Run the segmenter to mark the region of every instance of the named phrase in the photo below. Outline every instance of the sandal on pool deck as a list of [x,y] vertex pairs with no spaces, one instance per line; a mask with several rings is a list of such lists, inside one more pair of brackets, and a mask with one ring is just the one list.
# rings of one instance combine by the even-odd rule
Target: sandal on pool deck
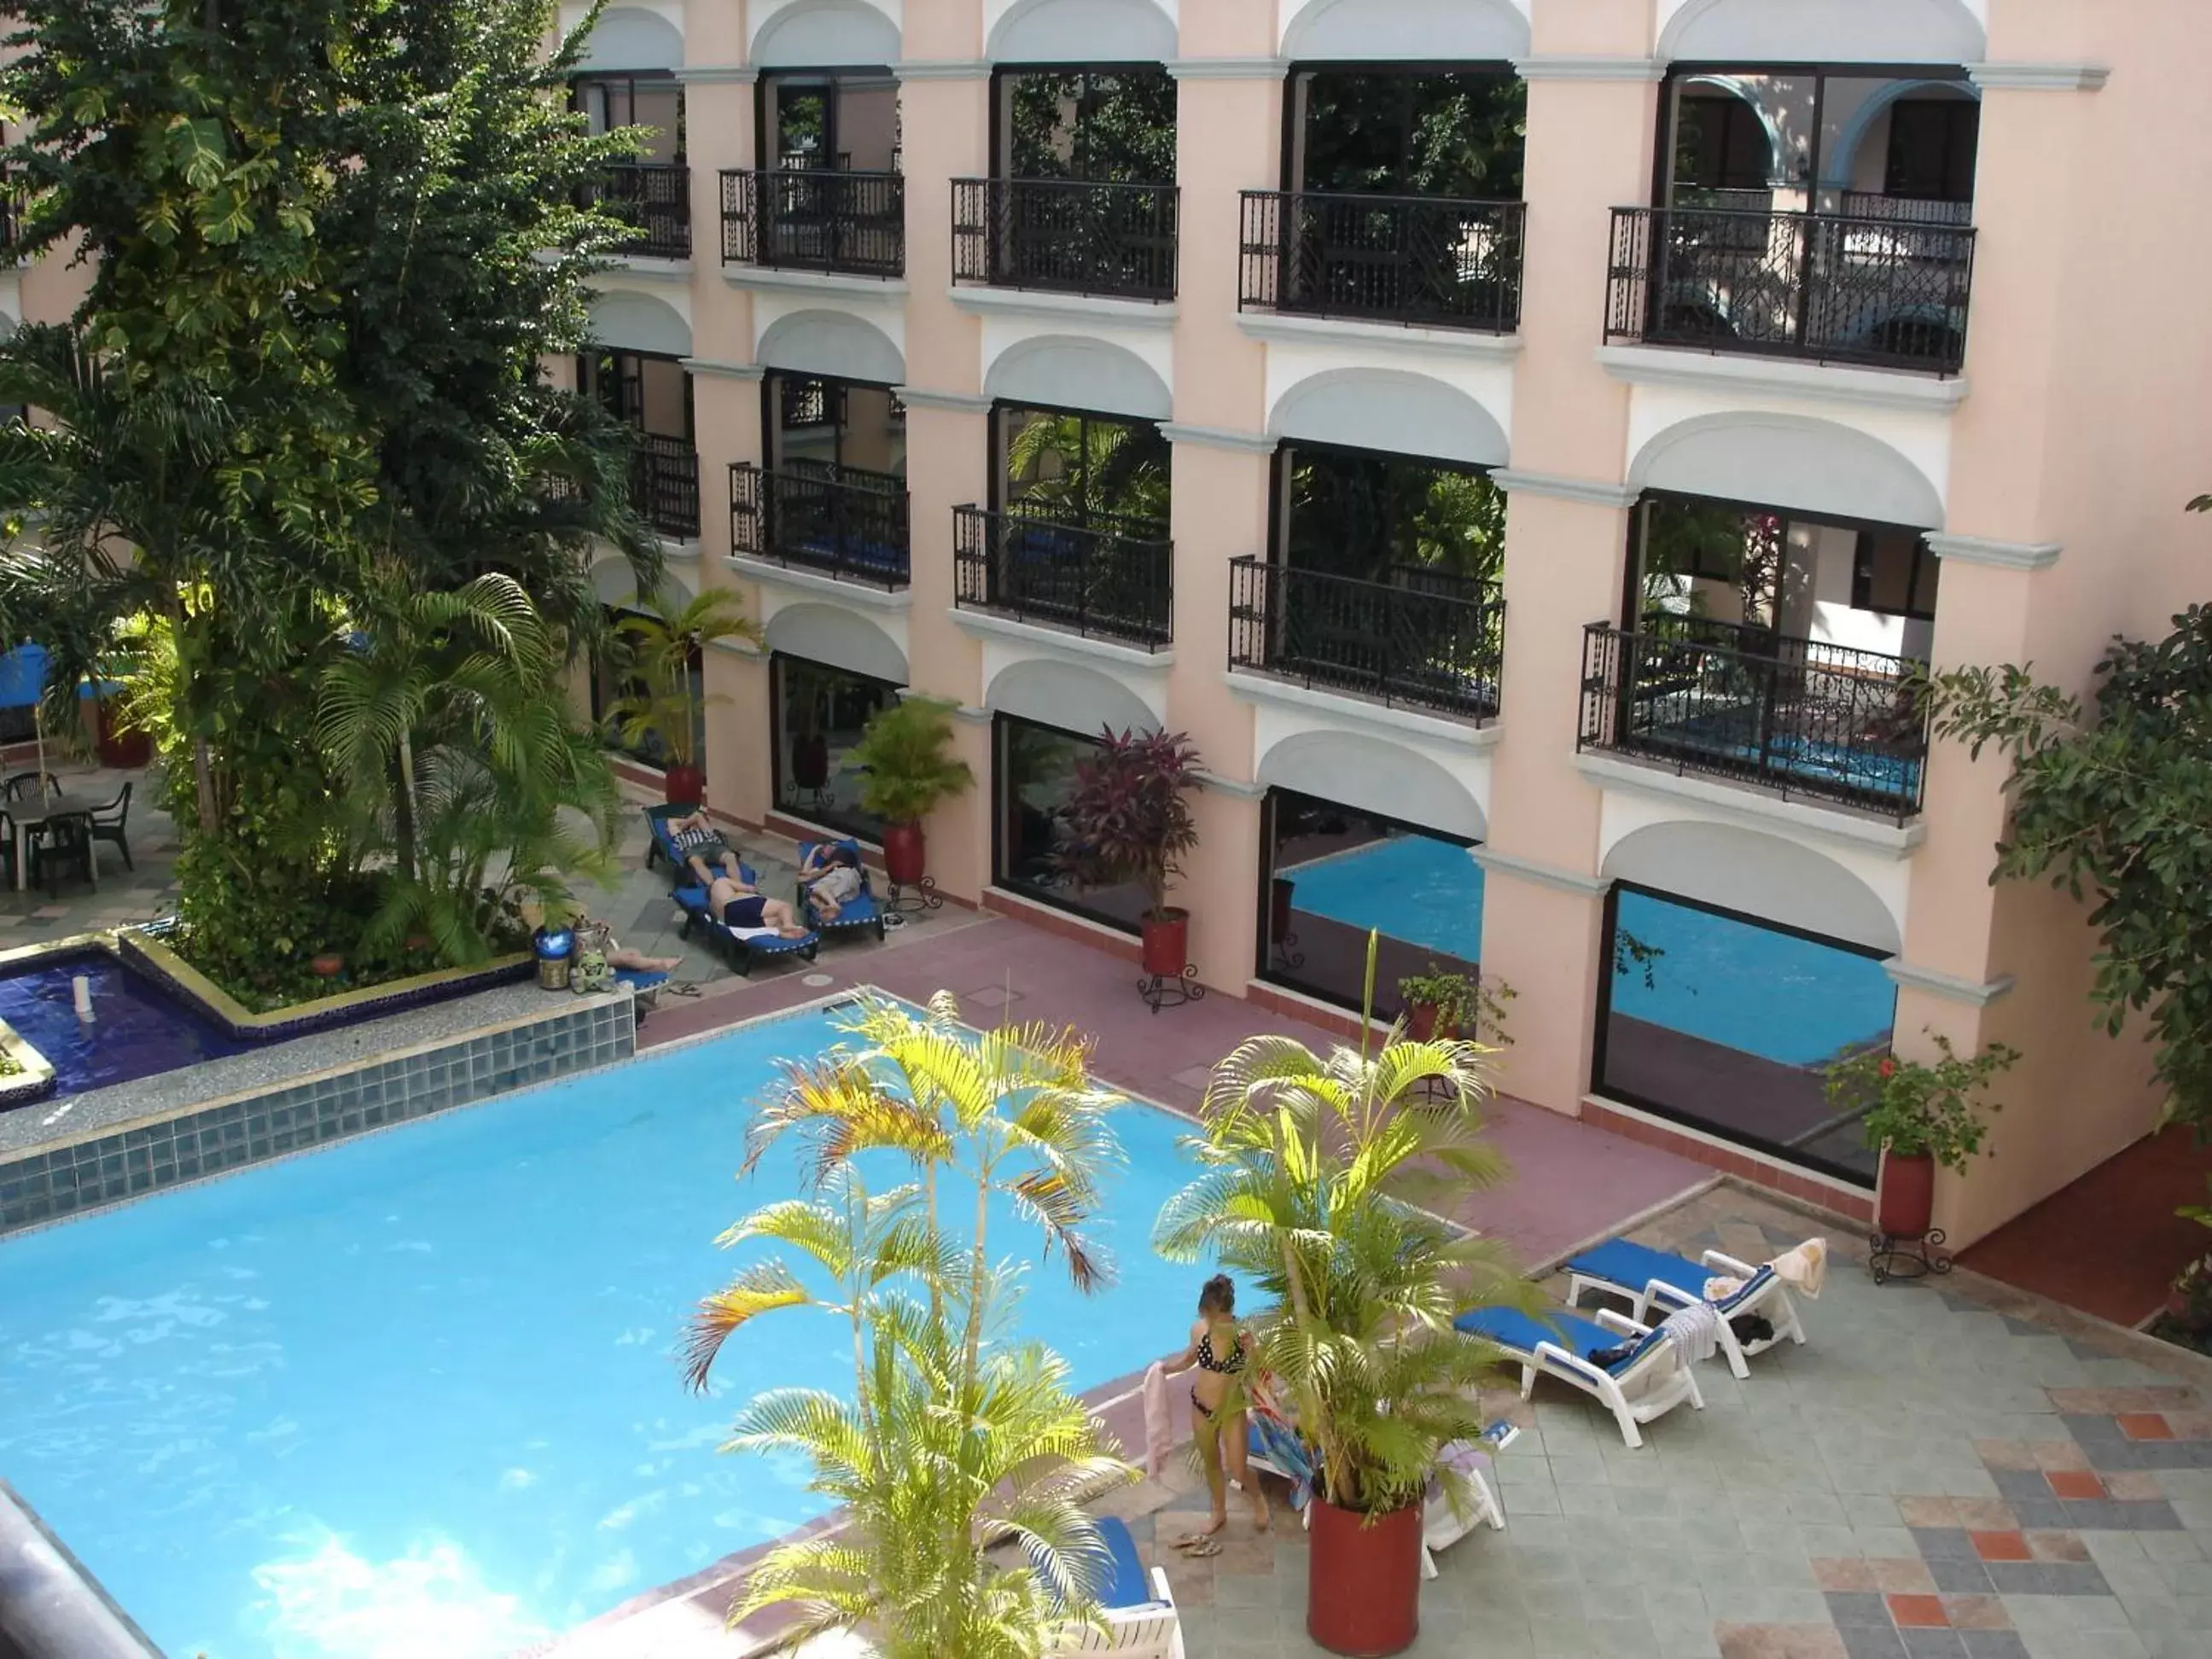
[[1191,1559],[1204,1559],[1217,1556],[1222,1552],[1218,1540],[1210,1536],[1193,1534],[1176,1541],[1174,1547],[1186,1557]]
[[701,987],[695,981],[670,981],[661,988],[672,995],[687,998],[698,998],[701,994]]

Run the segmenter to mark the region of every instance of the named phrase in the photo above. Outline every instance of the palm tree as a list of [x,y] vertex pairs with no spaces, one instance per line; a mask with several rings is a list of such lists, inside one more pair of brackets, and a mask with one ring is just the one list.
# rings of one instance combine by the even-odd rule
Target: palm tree
[[[1172,1260],[1196,1261],[1210,1253],[1255,1279],[1273,1304],[1252,1321],[1255,1364],[1273,1382],[1314,1455],[1316,1496],[1338,1509],[1378,1516],[1420,1502],[1446,1443],[1476,1437],[1484,1426],[1474,1390],[1497,1361],[1494,1351],[1454,1332],[1455,1315],[1476,1304],[1533,1305],[1533,1294],[1499,1245],[1459,1230],[1431,1209],[1506,1178],[1504,1162],[1480,1139],[1479,1102],[1489,1092],[1489,1047],[1464,1041],[1407,1042],[1399,1027],[1377,1048],[1366,1040],[1319,1054],[1288,1036],[1251,1037],[1215,1067],[1201,1107],[1205,1132],[1186,1142],[1206,1170],[1170,1200],[1156,1224],[1154,1247]],[[1372,1006],[1376,943],[1370,935],[1366,993]]]
[[617,629],[626,647],[625,665],[644,685],[641,692],[616,700],[609,712],[624,744],[635,747],[657,738],[675,767],[689,769],[696,765],[697,732],[705,705],[719,699],[704,696],[693,678],[692,660],[698,653],[716,641],[743,640],[759,648],[767,638],[759,623],[744,613],[742,600],[731,588],[709,586],[679,604],[673,595],[637,596],[653,606],[653,614],[625,617]]
[[[1111,1269],[1084,1233],[1118,1148],[1104,1118],[1114,1100],[1089,1080],[1087,1038],[1041,1027],[969,1033],[946,993],[920,1013],[882,998],[866,998],[843,1024],[853,1041],[813,1063],[793,1063],[749,1130],[745,1170],[793,1136],[811,1194],[766,1206],[723,1237],[725,1245],[772,1241],[796,1252],[830,1290],[813,1291],[788,1259],[756,1264],[702,1304],[690,1327],[686,1378],[702,1389],[726,1342],[763,1313],[794,1308],[829,1313],[845,1325],[853,1351],[850,1397],[796,1389],[763,1393],[739,1414],[733,1448],[803,1452],[816,1470],[811,1486],[844,1508],[836,1531],[773,1549],[750,1576],[732,1620],[774,1605],[797,1607],[805,1632],[862,1626],[890,1659],[1009,1659],[1036,1654],[1055,1629],[1094,1619],[1105,1552],[1081,1502],[1098,1488],[1134,1477],[1068,1389],[1066,1366],[1038,1344],[997,1340],[1018,1301],[1018,1268],[988,1255],[989,1205],[997,1197],[1037,1226],[1078,1286],[1101,1285]],[[897,1153],[914,1165],[915,1181],[878,1195],[866,1192],[853,1161],[868,1152]],[[967,1237],[961,1237],[956,1206],[973,1188]],[[1005,1542],[1016,1559],[989,1553]]]

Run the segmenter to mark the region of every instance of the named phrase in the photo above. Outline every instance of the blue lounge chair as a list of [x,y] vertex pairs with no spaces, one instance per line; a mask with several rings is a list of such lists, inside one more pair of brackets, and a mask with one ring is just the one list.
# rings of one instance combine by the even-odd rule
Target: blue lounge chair
[[647,854],[647,866],[649,870],[657,863],[665,862],[669,867],[672,879],[680,884],[685,881],[686,853],[677,846],[671,827],[672,823],[690,816],[701,810],[696,802],[651,805],[644,810],[652,838]]
[[[809,961],[815,959],[821,941],[819,933],[810,931],[796,939],[781,938],[773,928],[733,929],[711,911],[708,890],[695,884],[678,886],[671,896],[685,917],[678,938],[690,939],[695,927],[705,929],[705,936],[720,948],[735,972],[747,977],[758,960],[794,955]],[[757,885],[755,872],[741,863],[739,872],[748,885]]]
[[[1643,1445],[1639,1425],[1652,1421],[1686,1399],[1698,1411],[1705,1406],[1681,1344],[1610,1310],[1598,1310],[1595,1323],[1562,1310],[1540,1319],[1510,1309],[1487,1308],[1461,1314],[1454,1325],[1463,1333],[1487,1340],[1522,1368],[1522,1397],[1529,1398],[1539,1372],[1555,1376],[1600,1401],[1612,1413],[1631,1449]],[[1628,1345],[1630,1352],[1611,1365],[1600,1367],[1586,1357],[1595,1351]]]
[[635,1024],[641,1027],[649,1013],[657,1007],[659,990],[672,977],[667,971],[618,968],[612,970],[617,981],[629,987],[633,994]]
[[[1801,1345],[1807,1340],[1800,1316],[1785,1284],[1769,1265],[1755,1267],[1716,1250],[1705,1251],[1700,1263],[1617,1237],[1571,1257],[1563,1264],[1570,1273],[1569,1307],[1577,1306],[1585,1291],[1597,1290],[1630,1300],[1632,1317],[1640,1325],[1705,1300],[1704,1287],[1709,1278],[1723,1277],[1741,1280],[1740,1290],[1711,1304],[1720,1316],[1718,1344],[1733,1375],[1741,1381],[1749,1376],[1747,1360],[1787,1339]],[[1765,1318],[1772,1328],[1772,1335],[1748,1343],[1739,1340],[1729,1321],[1753,1315]]]
[[1109,1577],[1098,1594],[1104,1628],[1091,1627],[1072,1632],[1064,1644],[1048,1648],[1048,1656],[1082,1652],[1109,1652],[1130,1659],[1184,1659],[1184,1644],[1170,1583],[1162,1568],[1144,1569],[1127,1525],[1116,1517],[1099,1516],[1095,1524],[1109,1555]]
[[885,933],[884,913],[872,887],[870,874],[860,857],[857,842],[848,838],[834,842],[822,843],[801,842],[797,849],[802,869],[818,845],[843,847],[852,853],[860,879],[860,890],[842,902],[835,918],[823,917],[816,908],[810,888],[803,881],[798,888],[797,908],[803,925],[825,933],[840,934],[871,931],[879,941]]

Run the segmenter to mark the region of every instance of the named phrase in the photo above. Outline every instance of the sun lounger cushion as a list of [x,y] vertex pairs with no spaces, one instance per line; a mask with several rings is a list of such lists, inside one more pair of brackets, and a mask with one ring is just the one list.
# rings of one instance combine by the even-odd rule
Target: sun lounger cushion
[[1103,1516],[1097,1520],[1099,1534],[1109,1553],[1109,1576],[1098,1594],[1100,1604],[1107,1609],[1123,1609],[1157,1604],[1150,1577],[1139,1559],[1134,1540],[1127,1524],[1116,1517]]
[[[1637,1294],[1655,1279],[1700,1300],[1707,1280],[1718,1276],[1713,1268],[1624,1239],[1614,1239],[1574,1255],[1565,1264],[1570,1272],[1600,1279]],[[1735,1305],[1749,1298],[1772,1273],[1763,1267],[1756,1276],[1743,1284],[1734,1295],[1712,1304],[1724,1315]]]
[[[1455,1320],[1455,1329],[1486,1339],[1501,1347],[1517,1353],[1532,1353],[1539,1343],[1550,1343],[1586,1360],[1593,1352],[1620,1346],[1624,1340],[1621,1334],[1562,1310],[1554,1310],[1544,1320],[1508,1309],[1480,1309],[1463,1313]],[[1656,1331],[1637,1341],[1627,1355],[1603,1369],[1617,1377],[1635,1365],[1656,1343],[1666,1340]]]
[[711,913],[707,890],[695,885],[674,889],[672,899],[687,915],[708,926],[723,937],[744,945],[752,955],[769,956],[806,951],[819,945],[819,936],[811,932],[798,939],[783,939],[774,927],[732,928]]

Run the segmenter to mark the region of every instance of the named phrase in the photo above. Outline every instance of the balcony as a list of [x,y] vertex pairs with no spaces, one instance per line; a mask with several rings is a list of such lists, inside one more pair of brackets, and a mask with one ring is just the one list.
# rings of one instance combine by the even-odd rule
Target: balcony
[[957,605],[1153,651],[1170,644],[1172,637],[1172,546],[1159,522],[1096,513],[1079,524],[1054,512],[1017,504],[1001,512],[968,506],[956,508],[956,599]]
[[1779,636],[1771,630],[1678,617],[1651,617],[1633,632],[1601,623],[1587,628],[1578,747],[1662,762],[1680,773],[1703,773],[1905,820],[1920,810],[1928,745],[1927,721],[1911,692],[1919,665],[1911,659]]
[[1176,297],[1179,193],[1176,186],[1071,180],[959,179],[952,182],[953,276],[956,282],[1146,301],[1167,301]]
[[876,278],[896,278],[904,276],[904,180],[900,173],[805,169],[723,172],[720,175],[723,258],[726,263]]
[[632,461],[631,498],[634,509],[652,528],[664,537],[678,540],[696,540],[700,535],[699,465],[696,453],[689,441],[647,433],[635,434],[637,447]]
[[1427,710],[1479,724],[1497,717],[1504,641],[1504,600],[1498,586],[1424,566],[1391,565],[1382,580],[1355,579],[1247,556],[1231,561],[1229,666],[1400,706]]
[[640,234],[620,250],[627,255],[669,259],[689,259],[692,249],[689,167],[682,165],[628,163],[608,167],[603,183],[587,193],[587,204],[631,227]]
[[900,477],[828,463],[794,461],[773,472],[742,462],[731,466],[732,547],[735,553],[893,590],[906,587],[909,580],[909,501],[904,482]]
[[1963,363],[1974,231],[1954,222],[1957,205],[1852,194],[1852,206],[1883,202],[1881,210],[1840,216],[1700,208],[1614,209],[1608,281],[1607,339],[1954,374]]
[[1304,192],[1244,191],[1242,197],[1239,309],[1507,333],[1518,327],[1524,208],[1521,203]]

